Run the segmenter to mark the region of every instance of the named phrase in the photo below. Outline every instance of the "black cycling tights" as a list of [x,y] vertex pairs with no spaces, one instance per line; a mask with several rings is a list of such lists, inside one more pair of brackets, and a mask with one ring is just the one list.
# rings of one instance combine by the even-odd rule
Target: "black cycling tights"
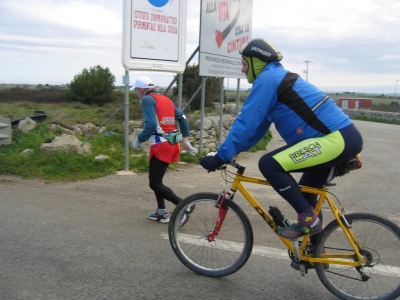
[[165,199],[171,202],[176,205],[182,200],[182,199],[175,194],[172,189],[164,185],[162,181],[165,174],[169,165],[169,164],[162,161],[157,158],[153,154],[153,156],[149,163],[149,184],[150,188],[154,191],[158,205],[158,209],[165,209]]

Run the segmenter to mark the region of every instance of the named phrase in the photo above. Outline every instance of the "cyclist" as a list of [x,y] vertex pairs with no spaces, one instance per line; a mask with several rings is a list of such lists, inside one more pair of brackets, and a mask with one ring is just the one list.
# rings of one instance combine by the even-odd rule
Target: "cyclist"
[[[262,39],[253,39],[242,46],[239,51],[242,56],[242,72],[246,74],[248,82],[253,84],[252,89],[244,103],[241,114],[237,117],[226,139],[219,147],[215,156],[206,156],[200,159],[200,164],[209,171],[214,171],[237,154],[250,148],[258,142],[268,131],[272,122],[287,145],[266,154],[259,159],[259,168],[264,177],[269,181],[274,189],[294,208],[298,215],[298,221],[287,227],[280,228],[277,234],[290,239],[296,239],[307,234],[317,233],[322,230],[322,213],[317,216],[314,209],[317,202],[317,196],[310,194],[302,194],[297,184],[322,188],[327,178],[330,168],[354,158],[357,154],[361,152],[363,143],[361,135],[350,119],[336,104],[332,99],[316,87],[303,79],[297,74],[286,71],[280,62],[284,55],[271,43]],[[302,176],[298,184],[289,172],[303,172]]]
[[[196,155],[198,150],[192,146],[188,139],[189,133],[189,126],[185,116],[181,110],[179,110],[169,98],[156,92],[154,84],[150,78],[142,76],[135,81],[134,88],[136,93],[141,103],[144,120],[144,127],[135,140],[132,145],[135,150],[142,150],[141,143],[150,139],[149,186],[154,191],[157,202],[157,210],[148,214],[148,219],[165,223],[169,223],[169,218],[165,204],[165,199],[176,205],[183,200],[174,193],[172,189],[163,184],[163,179],[168,167],[171,162],[179,161],[180,157],[180,147],[179,143],[171,144],[159,134],[171,132],[176,129],[175,122],[178,121],[183,136],[182,143],[186,151],[192,155]],[[186,221],[194,207],[188,209],[181,217],[182,226]]]

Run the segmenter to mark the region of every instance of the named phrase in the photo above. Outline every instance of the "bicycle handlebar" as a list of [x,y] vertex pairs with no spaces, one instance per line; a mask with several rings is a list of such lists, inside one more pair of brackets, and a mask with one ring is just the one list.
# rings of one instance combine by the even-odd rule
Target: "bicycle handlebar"
[[243,174],[245,169],[246,169],[246,167],[241,165],[237,163],[235,159],[231,159],[233,160],[228,160],[224,165],[219,168],[218,169],[218,170],[222,170],[226,169],[228,164],[237,169],[238,171],[238,173]]

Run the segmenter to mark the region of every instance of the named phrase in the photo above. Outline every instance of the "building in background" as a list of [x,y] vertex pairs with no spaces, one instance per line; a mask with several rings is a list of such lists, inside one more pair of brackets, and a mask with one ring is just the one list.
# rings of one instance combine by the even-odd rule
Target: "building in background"
[[339,107],[341,107],[343,109],[370,109],[372,106],[372,99],[368,98],[340,98],[339,101]]

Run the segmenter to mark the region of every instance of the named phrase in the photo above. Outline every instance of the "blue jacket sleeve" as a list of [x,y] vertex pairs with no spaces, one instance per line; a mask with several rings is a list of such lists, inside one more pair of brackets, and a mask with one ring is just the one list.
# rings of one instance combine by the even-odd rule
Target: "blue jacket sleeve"
[[138,141],[141,143],[147,141],[155,131],[158,124],[156,112],[156,103],[154,98],[150,96],[144,96],[141,100],[142,110],[144,121],[144,127],[140,134],[138,136]]
[[179,127],[183,137],[185,137],[189,136],[190,132],[189,125],[185,115],[184,114],[180,109],[176,108],[175,111],[175,119],[178,121]]
[[270,127],[271,123],[268,119],[264,119],[257,130],[256,131],[254,135],[249,139],[247,143],[243,145],[241,150],[239,151],[241,152],[249,150],[252,147],[258,143],[261,139],[261,138],[265,136],[265,135],[268,131]]
[[269,113],[272,109],[277,101],[276,84],[273,76],[273,72],[265,72],[263,71],[255,81],[251,92],[246,99],[241,113],[236,119],[228,135],[225,140],[220,146],[218,150],[218,156],[224,161],[230,160],[235,155],[243,151],[247,150],[252,146],[257,143],[268,130],[271,124],[271,120]]

